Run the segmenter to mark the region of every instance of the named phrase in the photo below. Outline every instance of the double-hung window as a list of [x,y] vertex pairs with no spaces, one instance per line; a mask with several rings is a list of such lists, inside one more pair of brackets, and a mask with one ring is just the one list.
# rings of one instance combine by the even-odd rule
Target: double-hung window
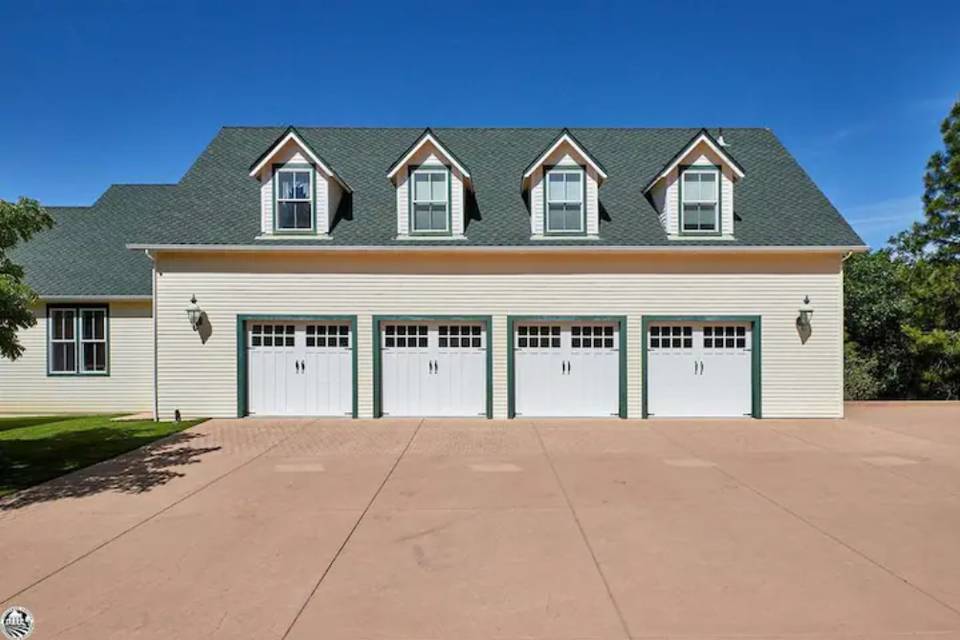
[[551,168],[546,175],[546,232],[551,233],[584,233],[584,171],[580,168]]
[[412,213],[412,233],[446,233],[450,232],[449,187],[449,170],[445,167],[419,167],[412,172],[413,186],[411,199]]
[[313,174],[312,169],[294,169],[284,168],[276,171],[276,229],[283,231],[308,231],[313,229],[313,190],[312,186]]
[[68,307],[58,306],[49,308],[48,317],[48,352],[49,374],[59,374],[104,375],[108,373],[108,315],[106,307]]
[[682,231],[686,233],[715,233],[719,231],[719,171],[713,167],[704,168],[694,167],[687,167],[682,174],[681,190],[682,206],[681,218],[682,224]]

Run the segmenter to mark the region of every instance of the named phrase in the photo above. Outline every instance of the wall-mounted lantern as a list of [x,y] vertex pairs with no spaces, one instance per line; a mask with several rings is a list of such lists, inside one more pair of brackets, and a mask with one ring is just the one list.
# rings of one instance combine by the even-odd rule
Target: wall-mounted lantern
[[811,318],[813,313],[813,309],[810,303],[809,296],[805,296],[802,305],[799,310],[799,315],[796,320],[796,325],[798,333],[801,339],[801,343],[804,345],[812,333],[812,327]]
[[203,324],[203,312],[199,306],[198,306],[196,297],[193,295],[186,311],[187,316],[194,331],[198,331]]

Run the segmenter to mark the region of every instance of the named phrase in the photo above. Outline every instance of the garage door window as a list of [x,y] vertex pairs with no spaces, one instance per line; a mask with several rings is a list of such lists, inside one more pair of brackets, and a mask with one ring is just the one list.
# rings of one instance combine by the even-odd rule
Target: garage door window
[[649,349],[692,349],[693,345],[693,332],[691,326],[651,326],[649,333]]
[[280,325],[254,324],[251,328],[251,347],[293,347],[295,343],[295,330],[294,325]]
[[333,347],[342,348],[346,348],[350,346],[350,331],[348,325],[307,325],[306,330],[306,348],[329,348]]
[[559,349],[561,346],[560,336],[561,326],[520,326],[517,330],[517,348],[538,348]]
[[742,349],[746,348],[746,336],[745,327],[741,326],[718,326],[712,327],[708,326],[703,328],[704,342],[704,348],[717,350],[722,349]]
[[573,326],[571,329],[571,346],[575,349],[611,349],[615,347],[614,336],[614,328],[611,326]]
[[440,325],[438,329],[439,334],[438,345],[441,348],[482,348],[482,331],[481,326],[477,325],[464,326],[458,325]]
[[384,335],[384,346],[387,348],[426,348],[428,345],[428,329],[427,325],[389,325],[385,328]]

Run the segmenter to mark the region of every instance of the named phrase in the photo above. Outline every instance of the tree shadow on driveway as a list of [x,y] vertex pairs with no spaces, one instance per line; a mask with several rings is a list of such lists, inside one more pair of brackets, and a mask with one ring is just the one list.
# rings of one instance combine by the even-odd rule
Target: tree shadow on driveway
[[[201,462],[202,457],[219,450],[221,446],[200,446],[192,441],[203,435],[181,431],[158,440],[155,436],[137,435],[105,427],[86,431],[81,434],[67,432],[43,439],[8,440],[2,443],[3,453],[0,463],[0,477],[5,485],[20,491],[0,499],[0,511],[12,511],[35,504],[69,498],[80,498],[106,492],[136,494],[145,492],[185,475],[183,467]],[[38,456],[37,448],[42,447],[50,451],[76,451],[70,441],[81,437],[85,440],[94,440],[118,456],[86,467],[104,455],[102,449],[94,460],[84,460],[84,450],[73,456],[67,456],[37,470],[18,463]]]

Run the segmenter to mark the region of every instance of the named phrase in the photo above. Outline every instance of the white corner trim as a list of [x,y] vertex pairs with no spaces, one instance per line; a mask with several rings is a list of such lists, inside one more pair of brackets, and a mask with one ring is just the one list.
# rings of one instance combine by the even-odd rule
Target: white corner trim
[[470,179],[470,174],[462,164],[458,162],[448,149],[446,149],[429,131],[402,157],[388,173],[387,177],[392,180],[397,174],[424,145],[429,142],[462,174],[464,178]]
[[738,178],[743,178],[745,174],[732,160],[728,154],[720,147],[715,144],[706,133],[701,132],[698,136],[685,146],[672,162],[663,169],[649,184],[644,193],[648,192],[661,180],[668,176],[673,169],[680,165],[682,161],[686,158],[692,149],[702,142],[717,154]]
[[533,174],[558,147],[565,143],[570,145],[598,175],[602,180],[606,180],[608,176],[603,170],[591,157],[568,133],[564,133],[558,140],[544,152],[537,159],[523,175],[524,180],[530,178]]

